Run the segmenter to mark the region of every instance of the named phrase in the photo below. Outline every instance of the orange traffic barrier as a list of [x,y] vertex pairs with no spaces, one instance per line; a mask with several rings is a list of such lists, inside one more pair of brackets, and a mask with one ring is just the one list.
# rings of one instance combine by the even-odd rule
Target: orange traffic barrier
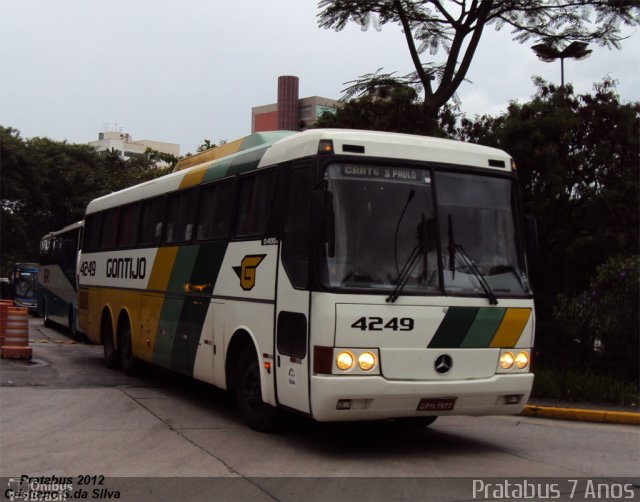
[[32,357],[32,347],[22,347],[2,346],[0,349],[0,356],[5,359],[23,359],[30,360]]
[[0,300],[0,346],[4,344],[4,339],[6,327],[7,315],[9,307],[13,307],[13,302],[9,300]]
[[0,319],[0,330],[1,334],[0,349],[0,354],[2,358],[18,359],[30,359],[32,355],[32,349],[29,347],[28,312],[27,308],[7,307],[3,305],[0,308],[4,311],[4,315]]

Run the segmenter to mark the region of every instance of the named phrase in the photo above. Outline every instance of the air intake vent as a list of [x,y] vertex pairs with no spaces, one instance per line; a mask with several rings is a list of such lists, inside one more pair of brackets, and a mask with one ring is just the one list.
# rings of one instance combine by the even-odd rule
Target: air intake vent
[[365,147],[361,145],[349,145],[345,144],[341,147],[343,152],[352,153],[357,153],[364,154],[365,152]]

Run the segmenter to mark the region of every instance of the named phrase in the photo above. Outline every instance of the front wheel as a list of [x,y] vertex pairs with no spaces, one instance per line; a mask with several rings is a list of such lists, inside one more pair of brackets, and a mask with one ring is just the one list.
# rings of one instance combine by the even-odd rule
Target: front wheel
[[262,397],[260,379],[260,373],[257,358],[253,350],[247,349],[241,354],[238,366],[236,382],[236,397],[240,415],[248,426],[253,429],[262,432],[267,432],[274,429],[276,421],[276,409],[262,401]]

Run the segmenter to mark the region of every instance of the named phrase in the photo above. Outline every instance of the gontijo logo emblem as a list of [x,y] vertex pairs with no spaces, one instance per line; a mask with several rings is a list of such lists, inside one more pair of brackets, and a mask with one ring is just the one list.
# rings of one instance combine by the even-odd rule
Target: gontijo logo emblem
[[243,258],[240,266],[233,267],[234,271],[239,278],[242,289],[249,292],[255,286],[256,276],[256,269],[266,256],[265,254],[262,255],[248,255]]

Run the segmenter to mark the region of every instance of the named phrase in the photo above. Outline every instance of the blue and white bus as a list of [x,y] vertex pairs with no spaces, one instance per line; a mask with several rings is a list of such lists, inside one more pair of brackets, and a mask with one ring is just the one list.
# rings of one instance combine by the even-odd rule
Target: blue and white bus
[[83,222],[80,221],[67,226],[60,230],[49,233],[42,237],[40,244],[40,251],[38,280],[40,284],[38,299],[38,310],[47,325],[53,322],[68,327],[71,334],[75,336],[79,330],[77,322],[77,283],[76,268],[79,246],[82,238]]

